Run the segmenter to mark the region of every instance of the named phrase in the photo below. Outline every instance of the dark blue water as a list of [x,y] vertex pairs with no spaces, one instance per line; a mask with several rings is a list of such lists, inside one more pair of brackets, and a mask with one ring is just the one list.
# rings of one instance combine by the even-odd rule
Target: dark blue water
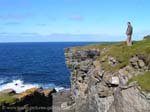
[[24,84],[33,84],[42,86],[47,87],[56,86],[60,87],[69,88],[70,86],[70,74],[68,69],[65,64],[64,52],[64,48],[77,46],[81,46],[86,45],[91,43],[87,42],[89,43],[82,42],[84,43],[77,42],[69,43],[65,42],[67,43],[1,43],[0,46],[0,86],[3,86],[7,84],[12,82],[13,80],[17,80],[24,81]]

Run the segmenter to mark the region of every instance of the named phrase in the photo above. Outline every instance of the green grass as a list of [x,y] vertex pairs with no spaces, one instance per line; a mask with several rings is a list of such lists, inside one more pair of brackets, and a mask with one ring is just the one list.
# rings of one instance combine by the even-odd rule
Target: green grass
[[114,72],[121,68],[122,68],[127,65],[129,64],[129,60],[131,57],[132,56],[140,54],[145,56],[146,58],[147,63],[149,63],[150,61],[150,40],[143,40],[141,41],[135,41],[133,42],[133,46],[129,47],[127,46],[125,42],[108,43],[102,44],[96,44],[90,45],[83,47],[79,47],[76,49],[85,49],[96,48],[101,50],[105,48],[106,50],[103,54],[99,56],[97,60],[101,61],[104,56],[111,56],[115,58],[120,63],[115,66],[111,66],[108,62],[109,61],[106,61],[102,63],[103,67],[103,69],[108,70]]
[[5,104],[3,103],[10,104],[11,104],[17,101],[17,97],[16,99],[15,95],[11,94],[13,95],[5,94],[0,94],[0,105]]
[[127,84],[129,84],[134,81],[136,81],[141,88],[141,90],[146,92],[150,92],[150,83],[149,85],[150,81],[150,72],[146,72],[144,75],[140,75],[136,76],[129,80]]
[[73,47],[78,50],[83,49],[88,49],[97,48],[101,50],[104,48],[115,44],[116,43],[104,43],[102,44],[91,44],[87,46],[81,46],[83,47],[77,46],[79,47]]
[[113,71],[117,70],[124,67],[125,66],[129,64],[129,61],[131,57],[132,56],[136,55],[141,54],[147,57],[148,57],[148,56],[150,53],[150,41],[140,41],[136,42],[133,42],[133,46],[130,47],[126,46],[127,45],[123,42],[119,43],[109,46],[108,46],[107,50],[108,49],[103,55],[99,57],[99,60],[101,60],[103,56],[111,56],[115,58],[119,63],[119,64],[113,67],[106,62],[103,63],[105,69]]
[[[118,70],[130,64],[130,59],[131,57],[136,55],[140,55],[144,57],[144,62],[147,64],[145,65],[150,67],[150,39],[145,39],[147,40],[137,41],[133,41],[133,45],[130,47],[129,48],[126,44],[126,42],[107,43],[103,44],[94,44],[82,47],[78,47],[76,48],[77,50],[88,49],[100,49],[100,51],[105,48],[105,52],[100,55],[97,59],[98,60],[101,62],[102,66],[105,71],[114,72],[114,73],[118,72]],[[137,82],[141,88],[142,91],[150,92],[150,72],[146,72],[144,75],[140,75],[133,77],[130,81],[129,79],[128,85],[131,82],[136,81],[138,81]],[[107,57],[109,56],[114,57],[119,63],[117,65],[113,66],[108,63],[108,61],[102,61],[103,58],[107,56]]]

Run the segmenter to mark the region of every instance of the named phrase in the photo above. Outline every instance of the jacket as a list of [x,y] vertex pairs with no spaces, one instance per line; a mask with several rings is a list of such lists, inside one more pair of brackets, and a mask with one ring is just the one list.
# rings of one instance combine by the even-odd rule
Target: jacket
[[128,25],[126,32],[127,35],[132,35],[133,31],[133,27],[130,25]]

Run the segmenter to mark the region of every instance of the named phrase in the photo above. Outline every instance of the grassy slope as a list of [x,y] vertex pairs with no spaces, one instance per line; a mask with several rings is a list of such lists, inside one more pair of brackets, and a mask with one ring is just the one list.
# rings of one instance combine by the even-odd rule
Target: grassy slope
[[118,60],[120,62],[119,64],[115,66],[111,66],[108,62],[109,61],[104,61],[106,62],[102,63],[105,70],[108,70],[113,72],[129,64],[129,60],[131,57],[132,56],[136,55],[141,54],[145,56],[147,60],[147,62],[150,62],[150,40],[144,40],[142,41],[135,41],[133,42],[133,46],[129,47],[125,45],[127,44],[124,42],[113,43],[109,44],[111,43],[99,44],[95,44],[79,48],[79,49],[83,49],[84,47],[84,49],[95,48],[102,50],[102,49],[106,48],[106,52],[101,55],[98,59],[100,62],[104,56],[111,56]]
[[34,93],[34,91],[35,93],[37,89],[36,88],[32,88],[28,90],[19,94],[6,94],[0,93],[0,105],[6,103],[7,104],[11,104],[16,102],[17,100],[18,102],[18,98],[19,99],[26,96]]
[[[95,44],[83,47],[79,47],[78,49],[87,49],[96,48],[101,50],[105,48],[106,48],[106,52],[104,52],[98,59],[100,62],[104,56],[111,56],[118,60],[120,62],[119,64],[115,66],[111,66],[108,62],[109,61],[101,62],[104,69],[108,71],[114,72],[125,66],[129,64],[129,59],[130,61],[131,56],[138,55],[144,55],[146,58],[146,62],[149,63],[150,63],[150,40],[144,40],[140,41],[135,41],[133,42],[133,46],[129,47],[125,45],[127,44],[125,42],[113,43],[99,44]],[[146,72],[144,75],[140,75],[132,78],[128,83],[132,82],[133,81],[137,81],[137,82],[143,91],[150,92],[150,84],[149,86],[150,78],[150,72]]]
[[145,72],[145,74],[136,76],[129,80],[128,83],[128,84],[134,81],[136,81],[139,85],[140,86],[142,91],[150,92],[150,84],[149,86],[150,80],[150,72]]
[[17,101],[17,97],[16,99],[15,95],[1,94],[0,95],[0,105],[6,103],[7,104],[11,104]]

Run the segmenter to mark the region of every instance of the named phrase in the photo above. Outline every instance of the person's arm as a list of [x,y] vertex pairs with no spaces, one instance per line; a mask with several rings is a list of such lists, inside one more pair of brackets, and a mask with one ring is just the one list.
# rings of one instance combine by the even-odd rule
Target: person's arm
[[129,26],[128,26],[126,31],[126,35],[130,34],[129,33]]

